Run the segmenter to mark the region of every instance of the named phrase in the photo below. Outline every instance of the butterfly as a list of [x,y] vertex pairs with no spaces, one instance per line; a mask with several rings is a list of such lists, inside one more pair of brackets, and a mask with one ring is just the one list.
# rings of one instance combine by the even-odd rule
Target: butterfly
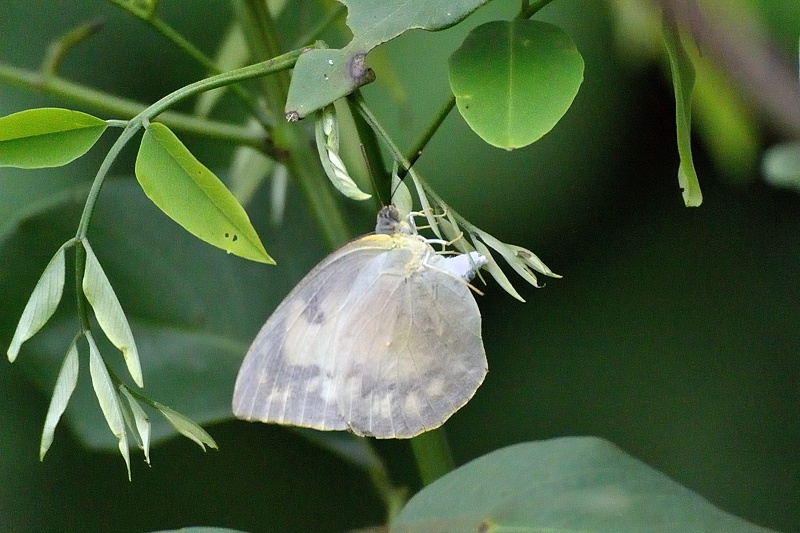
[[328,256],[308,273],[273,312],[250,346],[237,376],[232,405],[235,416],[248,420],[294,425],[322,430],[347,430],[359,435],[380,438],[409,438],[440,426],[472,397],[486,376],[487,364],[481,333],[481,315],[468,283],[487,259],[477,252],[448,257],[436,252],[429,241],[418,235],[412,217],[403,220],[394,205],[382,208],[377,217],[376,232],[352,241]]

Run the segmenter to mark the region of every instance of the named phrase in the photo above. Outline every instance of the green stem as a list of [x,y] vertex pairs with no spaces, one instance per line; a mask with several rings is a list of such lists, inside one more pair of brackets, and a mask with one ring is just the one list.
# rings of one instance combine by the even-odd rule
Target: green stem
[[321,22],[307,32],[303,34],[295,40],[291,47],[292,49],[306,46],[318,39],[321,34],[346,10],[344,4],[336,3],[334,8],[329,12],[328,16],[320,21]]
[[549,4],[553,0],[536,0],[532,2],[525,2],[517,16],[514,18],[519,19],[527,19],[531,17],[544,7]]
[[[182,35],[156,16],[145,19],[153,28],[175,44],[181,50],[213,74],[218,74],[222,71],[211,58],[206,55]],[[230,88],[233,92],[248,109],[264,128],[268,130],[274,125],[276,121],[274,117],[269,115],[244,88],[238,85],[232,85]],[[277,53],[270,56],[272,57],[279,55]]]
[[451,95],[447,102],[441,107],[439,111],[434,117],[430,125],[412,147],[407,156],[409,166],[405,168],[401,168],[398,172],[398,176],[402,179],[406,173],[408,168],[412,166],[422,154],[425,147],[435,133],[439,129],[446,118],[454,107],[456,102],[455,96]]
[[[122,98],[55,76],[45,76],[38,72],[18,68],[0,62],[0,81],[10,85],[43,92],[51,96],[62,98],[121,117],[133,118],[148,108],[145,104]],[[160,116],[160,120],[173,129],[190,133],[250,146],[259,149],[263,149],[265,139],[263,134],[253,132],[245,127],[201,118],[171,111],[167,111]]]
[[428,485],[454,469],[454,462],[444,429],[440,428],[421,434],[411,439],[411,444],[421,479],[424,485]]

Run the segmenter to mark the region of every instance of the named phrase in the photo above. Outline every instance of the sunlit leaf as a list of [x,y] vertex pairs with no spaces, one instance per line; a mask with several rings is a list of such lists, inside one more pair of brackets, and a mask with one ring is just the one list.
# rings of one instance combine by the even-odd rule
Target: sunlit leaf
[[685,488],[604,440],[591,437],[569,437],[540,442],[521,443],[492,452],[463,466],[432,483],[414,496],[392,524],[391,533],[430,533],[464,531],[486,532],[515,531],[554,531],[633,533],[656,530],[665,533],[705,532],[710,533],[765,533],[769,531],[720,510],[697,494]]
[[7,352],[8,360],[12,362],[16,359],[22,344],[42,328],[54,313],[62,297],[65,278],[65,251],[62,245],[48,264],[33,291],[23,312]]
[[41,108],[22,111],[0,118],[0,167],[41,168],[63,166],[84,154],[95,144],[107,127],[106,121],[81,112],[58,108]]
[[43,460],[53,441],[55,430],[65,410],[77,383],[79,368],[78,350],[75,340],[70,346],[58,375],[47,413],[42,434],[40,446],[40,460]]
[[374,80],[375,74],[365,63],[366,54],[379,44],[389,41],[409,29],[439,30],[449,27],[457,23],[488,0],[455,0],[446,2],[425,0],[385,0],[378,2],[371,0],[339,0],[348,7],[347,23],[353,33],[353,39],[343,49],[311,49],[301,55],[295,65],[286,105],[287,119],[298,120],[348,94],[357,88]]
[[206,445],[214,449],[219,449],[213,438],[201,427],[196,423],[187,417],[162,404],[155,402],[155,406],[177,431],[186,437],[197,443],[205,451]]
[[151,123],[144,134],[135,165],[136,176],[145,193],[163,212],[195,236],[217,247],[244,258],[264,263],[275,264],[264,248],[243,207],[217,177],[193,156],[169,128],[159,123]]
[[119,449],[126,463],[129,481],[131,477],[130,466],[130,459],[127,438],[124,421],[118,396],[108,371],[97,347],[91,332],[86,332],[86,338],[89,344],[90,360],[90,374],[95,394],[107,423],[112,432],[119,440]]
[[570,107],[583,80],[584,62],[573,41],[561,28],[544,22],[527,20],[489,22],[474,29],[450,58],[449,67],[450,84],[460,113],[473,130],[489,144],[509,150],[527,145],[537,140],[553,128]]
[[136,384],[142,387],[143,383],[142,371],[137,348],[127,319],[112,286],[87,240],[82,243],[86,253],[86,264],[82,284],[83,292],[93,309],[98,322],[106,336],[122,353],[129,372]]
[[694,67],[683,46],[680,35],[679,30],[665,18],[662,25],[662,32],[669,59],[676,103],[676,130],[679,156],[680,160],[678,175],[679,185],[683,191],[684,204],[688,207],[699,206],[702,202],[702,194],[693,161],[691,147],[691,101],[695,78]]
[[[133,417],[133,421],[125,420],[129,427],[133,431],[139,446],[143,451],[147,463],[150,463],[149,451],[151,431],[151,424],[149,418],[126,386],[122,385],[118,388],[122,394],[126,399]],[[127,411],[124,408],[122,411],[124,416]]]

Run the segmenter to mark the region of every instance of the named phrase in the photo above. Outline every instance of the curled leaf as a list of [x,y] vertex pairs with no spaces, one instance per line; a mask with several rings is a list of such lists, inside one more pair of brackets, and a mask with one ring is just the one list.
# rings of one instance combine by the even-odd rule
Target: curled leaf
[[352,178],[339,155],[339,128],[334,105],[330,104],[318,112],[315,124],[315,131],[316,143],[321,163],[328,177],[337,190],[349,198],[356,200],[366,200],[372,196],[360,190]]

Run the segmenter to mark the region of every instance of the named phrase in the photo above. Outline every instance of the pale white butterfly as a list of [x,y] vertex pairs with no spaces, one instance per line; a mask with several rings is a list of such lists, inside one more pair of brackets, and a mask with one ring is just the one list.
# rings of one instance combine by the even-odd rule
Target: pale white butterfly
[[447,258],[437,253],[430,243],[417,234],[412,218],[403,222],[395,206],[384,207],[378,216],[375,234],[356,239],[325,258],[294,288],[265,323],[252,344],[238,373],[233,399],[233,412],[238,418],[328,430],[348,430],[356,434],[381,438],[408,438],[440,426],[472,397],[487,373],[487,364],[481,336],[481,315],[467,283],[487,260],[477,252]]

